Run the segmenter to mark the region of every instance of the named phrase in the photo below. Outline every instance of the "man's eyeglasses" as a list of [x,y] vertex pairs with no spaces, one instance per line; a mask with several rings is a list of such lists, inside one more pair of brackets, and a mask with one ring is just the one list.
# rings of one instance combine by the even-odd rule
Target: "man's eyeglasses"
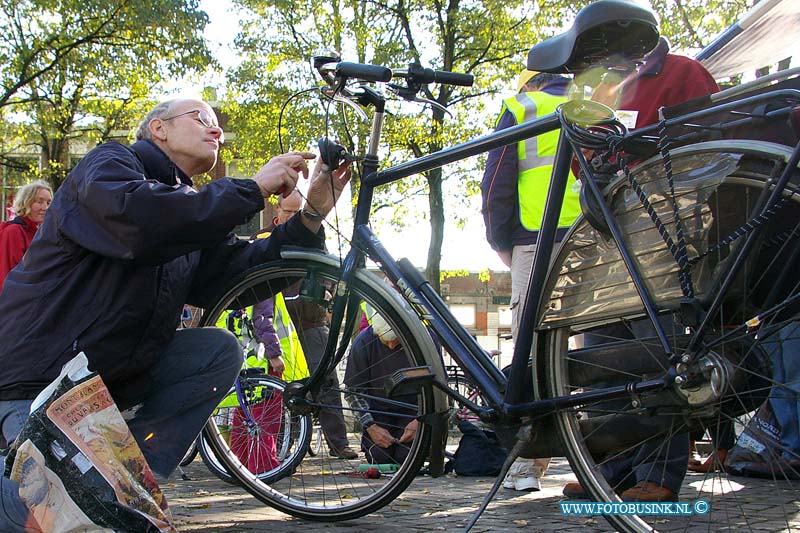
[[[193,118],[202,124],[205,128],[218,128],[222,133],[222,128],[217,124],[215,119],[206,110],[200,109],[196,109],[161,119],[162,121],[166,121],[192,114],[197,114]],[[220,144],[224,143],[224,134],[221,133],[220,138]]]

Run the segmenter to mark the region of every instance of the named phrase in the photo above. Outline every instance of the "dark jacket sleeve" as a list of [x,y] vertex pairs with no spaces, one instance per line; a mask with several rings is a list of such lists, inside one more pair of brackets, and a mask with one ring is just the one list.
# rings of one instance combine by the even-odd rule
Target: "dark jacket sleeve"
[[[486,228],[487,241],[495,251],[506,251],[512,249],[512,235],[518,216],[518,158],[515,143],[491,150],[488,154],[484,175],[481,183],[482,199],[482,212]],[[517,125],[516,121],[511,111],[505,110],[498,122],[496,131]]]
[[[217,245],[203,249],[199,266],[194,276],[188,302],[204,308],[216,298],[222,289],[238,279],[249,268],[280,258],[280,250],[282,246],[289,245],[320,249],[324,249],[325,238],[323,229],[314,234],[304,226],[299,214],[273,229],[269,238],[256,240],[252,242],[241,240],[232,235]],[[243,302],[243,305],[252,305],[258,302]]]
[[258,341],[262,342],[265,347],[265,357],[270,358],[281,356],[282,352],[279,339],[276,331],[274,327],[274,310],[275,302],[274,298],[269,298],[254,305],[253,312],[253,324],[255,335]]
[[185,184],[171,186],[146,177],[140,162],[130,150],[116,143],[109,143],[90,152],[73,172],[76,179],[68,181],[68,192],[74,201],[64,203],[71,208],[64,213],[59,223],[62,234],[82,247],[104,256],[148,264],[159,264],[185,254],[211,245],[225,238],[236,225],[243,223],[264,207],[264,201],[256,183],[248,179],[241,180],[226,178],[215,180],[198,191]]

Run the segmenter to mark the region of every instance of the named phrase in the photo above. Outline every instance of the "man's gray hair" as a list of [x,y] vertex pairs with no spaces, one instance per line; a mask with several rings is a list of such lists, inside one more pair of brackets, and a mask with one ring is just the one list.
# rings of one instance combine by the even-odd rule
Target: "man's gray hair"
[[35,197],[39,190],[43,189],[49,191],[52,197],[53,191],[49,184],[43,180],[37,180],[20,187],[16,193],[14,201],[14,209],[16,214],[20,216],[28,216],[35,200]]
[[163,118],[168,116],[174,104],[177,100],[169,100],[160,103],[153,107],[146,117],[142,120],[137,128],[135,135],[135,139],[137,140],[151,139],[152,136],[148,126],[150,121],[155,118]]

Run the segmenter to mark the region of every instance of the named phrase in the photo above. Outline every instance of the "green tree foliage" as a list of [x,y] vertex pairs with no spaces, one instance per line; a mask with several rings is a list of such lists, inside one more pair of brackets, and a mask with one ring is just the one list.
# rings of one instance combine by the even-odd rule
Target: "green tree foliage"
[[[232,97],[240,103],[231,108],[239,156],[261,163],[282,149],[303,149],[325,132],[341,140],[358,153],[363,153],[369,128],[348,111],[346,125],[335,112],[328,122],[318,90],[294,100],[284,113],[280,131],[284,146],[278,146],[277,118],[288,95],[317,84],[308,60],[319,49],[341,50],[344,60],[402,67],[413,61],[434,69],[475,74],[476,84],[470,89],[434,85],[423,96],[447,108],[453,117],[437,108],[406,104],[390,106],[385,126],[381,157],[386,165],[424,155],[490,131],[502,98],[512,92],[511,86],[533,44],[560,32],[589,1],[545,0],[534,2],[511,0],[333,0],[290,2],[283,0],[236,0],[250,15],[236,41],[245,61],[229,78],[237,90]],[[445,224],[445,190],[457,190],[461,203],[477,192],[484,159],[479,158],[464,165],[451,165],[392,185],[376,195],[375,209],[391,212],[390,223],[396,226],[413,217],[428,217],[432,235],[426,268],[427,278],[437,286],[441,275],[439,264]],[[664,32],[677,47],[703,45],[744,11],[744,0],[714,2],[714,14],[703,17],[701,8],[708,0],[655,0]],[[408,198],[423,194],[428,197],[428,209],[422,214],[408,209]]]
[[699,50],[709,44],[713,39],[734,22],[750,7],[754,4],[754,0],[652,0],[653,8],[659,15],[661,32],[670,39],[672,46],[677,49],[690,50]]
[[208,20],[207,15],[199,10],[197,0],[0,0],[0,108],[28,127],[28,133],[17,144],[30,143],[39,147],[43,158],[42,173],[57,189],[69,168],[69,142],[77,136],[90,143],[108,139],[115,129],[132,127],[131,119],[155,86],[169,76],[177,76],[205,68],[213,61],[201,33]]
[[[506,86],[506,80],[522,67],[521,58],[532,37],[520,39],[521,35],[535,36],[536,9],[527,2],[488,0],[478,2],[395,0],[388,2],[326,0],[322,2],[289,2],[258,0],[240,0],[236,2],[253,14],[236,41],[246,60],[230,79],[239,88],[235,99],[243,103],[232,110],[239,155],[261,161],[281,148],[276,143],[279,106],[289,93],[318,84],[308,60],[317,50],[331,49],[341,51],[345,60],[403,67],[414,61],[434,69],[475,74],[478,81],[474,88],[433,87],[431,92],[420,95],[435,101],[452,112],[452,118],[438,108],[415,105],[394,105],[387,119],[382,156],[386,165],[431,152],[485,131],[480,105],[491,95]],[[475,190],[476,172],[454,166],[399,183],[377,196],[376,209],[392,207],[395,224],[410,216],[426,216],[408,211],[402,206],[407,195],[427,194],[432,236],[426,272],[429,278],[437,285],[444,223],[443,181],[462,180],[464,190]],[[359,121],[352,112],[345,112],[346,122],[334,112],[327,123],[324,103],[317,92],[293,102],[283,124],[284,148],[303,148],[327,131],[360,154],[366,145],[369,125]]]

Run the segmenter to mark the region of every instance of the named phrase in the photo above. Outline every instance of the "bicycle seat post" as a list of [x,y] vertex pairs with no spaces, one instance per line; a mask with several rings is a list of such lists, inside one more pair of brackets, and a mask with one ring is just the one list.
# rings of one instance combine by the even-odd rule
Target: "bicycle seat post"
[[362,169],[362,185],[359,192],[359,198],[355,215],[355,225],[367,224],[372,201],[372,194],[374,187],[367,178],[377,172],[379,166],[378,151],[380,143],[386,100],[382,95],[370,88],[362,87],[363,91],[357,101],[364,106],[370,106],[374,108],[369,142]]

